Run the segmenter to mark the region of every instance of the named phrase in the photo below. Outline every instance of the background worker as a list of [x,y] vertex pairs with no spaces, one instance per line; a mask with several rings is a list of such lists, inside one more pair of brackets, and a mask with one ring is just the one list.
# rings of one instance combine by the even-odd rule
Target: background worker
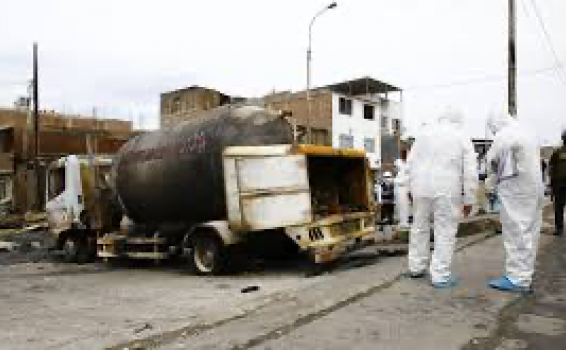
[[539,151],[536,141],[527,129],[520,124],[518,120],[506,114],[493,115],[488,118],[487,126],[495,136],[493,143],[488,153],[488,163],[491,172],[494,177],[498,195],[501,202],[501,217],[503,240],[506,253],[505,270],[503,277],[488,282],[490,287],[504,291],[515,292],[527,292],[531,291],[532,278],[534,273],[537,245],[542,222],[542,207],[544,192],[541,174],[541,165]]
[[401,153],[401,158],[396,160],[395,164],[397,172],[394,180],[395,184],[396,193],[395,194],[395,206],[397,210],[399,218],[399,227],[405,228],[409,226],[409,221],[410,203],[408,194],[407,179],[406,163],[407,155],[407,151],[403,150]]
[[424,276],[428,263],[430,252],[430,217],[433,216],[434,226],[434,251],[430,268],[431,282],[435,288],[450,288],[457,283],[451,272],[451,265],[456,239],[457,230],[462,213],[468,217],[475,199],[478,177],[476,157],[470,137],[462,131],[463,117],[459,112],[450,110],[440,117],[437,124],[430,127],[415,140],[407,161],[407,177],[413,205],[413,222],[409,239],[408,263],[410,276],[415,278]]
[[551,190],[551,195],[553,200],[555,217],[555,235],[560,236],[564,236],[564,211],[566,204],[566,130],[564,130],[562,134],[562,146],[553,152],[549,164],[549,170]]
[[391,225],[394,223],[395,203],[395,191],[393,178],[391,172],[385,171],[379,185],[380,189],[381,215],[381,219],[384,224]]

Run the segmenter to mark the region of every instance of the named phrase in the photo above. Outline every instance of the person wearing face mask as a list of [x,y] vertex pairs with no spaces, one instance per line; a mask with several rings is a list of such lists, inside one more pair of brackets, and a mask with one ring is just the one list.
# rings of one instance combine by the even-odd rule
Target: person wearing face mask
[[494,181],[501,204],[500,212],[504,247],[506,255],[504,272],[503,276],[489,282],[489,286],[502,291],[523,293],[532,291],[532,282],[535,266],[537,245],[542,222],[542,213],[544,192],[541,174],[541,164],[539,150],[533,136],[519,121],[506,114],[490,115],[487,122],[487,127],[495,136],[487,157],[490,176],[494,177]]

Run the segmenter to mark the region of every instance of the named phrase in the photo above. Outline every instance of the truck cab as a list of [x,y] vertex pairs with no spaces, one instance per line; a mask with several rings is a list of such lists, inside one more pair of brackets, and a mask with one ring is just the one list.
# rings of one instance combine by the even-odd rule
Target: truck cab
[[52,162],[48,167],[46,174],[46,209],[48,221],[49,231],[52,236],[52,249],[62,251],[64,255],[64,259],[69,262],[84,262],[94,257],[96,252],[96,234],[103,228],[108,214],[102,215],[101,211],[115,209],[108,200],[109,188],[107,179],[112,160],[109,156],[85,156],[69,155]]

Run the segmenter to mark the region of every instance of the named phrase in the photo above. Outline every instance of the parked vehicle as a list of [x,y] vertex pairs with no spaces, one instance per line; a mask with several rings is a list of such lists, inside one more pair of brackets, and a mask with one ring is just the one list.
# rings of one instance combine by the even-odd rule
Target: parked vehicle
[[[115,219],[102,220],[96,225],[97,255],[105,259],[121,258],[164,259],[176,256],[186,256],[198,274],[220,274],[231,264],[233,248],[261,239],[264,248],[282,249],[282,237],[307,254],[317,263],[329,262],[347,251],[372,243],[374,236],[374,219],[371,183],[365,152],[350,150],[338,150],[327,147],[293,144],[288,122],[276,113],[254,107],[221,108],[196,121],[187,123],[172,129],[153,132],[139,136],[125,145],[114,160],[108,182],[114,193],[114,197],[98,196],[100,207],[115,208],[106,201],[118,203],[122,221],[118,225]],[[97,211],[102,214],[116,218],[115,210]],[[66,181],[77,186],[85,181],[74,179]],[[68,171],[71,177],[83,176],[82,172]],[[111,228],[101,223],[113,223]],[[62,196],[66,200],[74,196]]]
[[59,159],[50,164],[47,170],[46,183],[46,209],[49,228],[52,238],[51,249],[62,250],[64,254],[64,259],[68,262],[87,262],[96,256],[96,241],[98,233],[110,230],[120,222],[121,216],[121,211],[109,186],[109,174],[112,162],[112,157],[105,155],[99,155],[95,157],[71,155]]

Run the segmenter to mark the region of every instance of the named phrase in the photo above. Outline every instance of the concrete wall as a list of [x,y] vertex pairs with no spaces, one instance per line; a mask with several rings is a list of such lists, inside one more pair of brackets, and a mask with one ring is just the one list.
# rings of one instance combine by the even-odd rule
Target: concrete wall
[[[366,151],[370,166],[373,169],[379,168],[381,163],[380,120],[380,107],[378,103],[365,101],[334,93],[332,99],[333,107],[332,138],[332,145],[337,148],[350,147]],[[340,113],[339,104],[341,98],[350,100],[352,104],[352,114],[350,115]],[[364,119],[364,105],[374,106],[374,116],[372,120]],[[344,141],[351,142],[351,145],[346,145]]]
[[402,123],[403,117],[402,103],[390,100],[380,100],[380,118],[385,118],[386,122],[381,121],[382,127],[382,133],[387,134],[392,134],[399,133],[403,127]]
[[392,135],[390,134],[386,135],[381,135],[381,151],[382,171],[394,171],[395,168],[394,165],[395,160],[399,159],[401,150],[403,146],[400,139],[398,135]]
[[[311,93],[311,114],[309,119],[308,114],[308,106],[305,92],[293,93],[286,92],[265,96],[264,101],[265,105],[275,110],[288,111],[292,112],[291,121],[297,125],[303,134],[305,131],[305,127],[309,124],[312,129],[313,143],[323,145],[331,145],[332,121],[333,110],[332,93],[329,91],[318,90]],[[303,136],[297,141],[302,142],[306,140]]]

